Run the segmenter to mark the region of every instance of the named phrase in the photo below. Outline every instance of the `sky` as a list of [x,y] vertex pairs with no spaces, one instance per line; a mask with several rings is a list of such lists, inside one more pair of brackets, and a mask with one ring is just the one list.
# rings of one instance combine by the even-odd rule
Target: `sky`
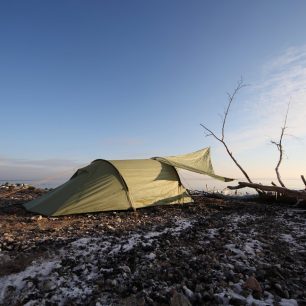
[[0,179],[44,181],[67,178],[78,168],[98,158],[111,159],[125,159],[182,154],[210,146],[215,170],[219,174],[231,177],[241,177],[239,170],[235,167],[222,146],[211,137],[206,137],[201,122],[219,134],[222,122],[221,118],[227,103],[227,93],[232,92],[241,76],[248,86],[242,89],[233,104],[226,126],[226,139],[233,153],[252,177],[275,177],[274,170],[279,154],[270,141],[278,139],[288,104],[291,100],[284,143],[285,155],[281,168],[282,176],[292,178],[306,173],[306,128],[304,123],[306,116],[306,1],[251,1],[143,0],[85,1],[29,1],[0,1]]

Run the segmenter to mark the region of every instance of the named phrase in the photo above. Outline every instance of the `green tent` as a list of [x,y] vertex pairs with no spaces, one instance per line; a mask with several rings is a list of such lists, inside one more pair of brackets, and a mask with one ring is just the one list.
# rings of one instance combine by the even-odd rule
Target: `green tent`
[[209,148],[204,149],[193,153],[183,155],[166,157],[157,157],[150,159],[124,160],[113,160],[109,161],[101,159],[97,159],[87,166],[78,170],[67,182],[39,198],[25,204],[24,205],[27,210],[44,215],[55,216],[84,213],[103,211],[135,209],[155,205],[180,204],[194,202],[182,184],[178,174],[176,168],[180,168],[207,175],[225,181],[230,181],[230,179],[215,175],[212,167]]

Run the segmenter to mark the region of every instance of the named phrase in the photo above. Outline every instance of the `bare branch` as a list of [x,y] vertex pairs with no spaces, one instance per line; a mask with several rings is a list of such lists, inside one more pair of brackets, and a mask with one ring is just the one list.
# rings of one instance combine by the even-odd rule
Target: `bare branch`
[[228,93],[227,92],[228,98],[228,103],[227,107],[225,111],[222,125],[221,136],[222,141],[224,141],[225,133],[225,126],[228,115],[233,101],[234,101],[235,97],[240,90],[247,85],[243,83],[243,81],[242,76],[240,80],[239,80],[237,85],[232,94]]
[[305,186],[305,190],[306,188],[306,181],[304,175],[301,175],[301,178]]
[[208,136],[212,136],[219,141],[222,142],[222,141],[218,136],[217,137],[215,133],[208,128],[202,124],[199,124],[209,133],[205,135]]
[[275,171],[279,182],[282,187],[285,187],[280,175],[279,168],[283,159],[284,152],[283,147],[282,141],[285,134],[285,130],[287,129],[287,121],[290,105],[291,101],[289,101],[285,117],[283,127],[282,125],[280,137],[278,142],[274,141],[271,141],[272,144],[274,144],[279,152],[279,159],[276,166]]
[[238,83],[232,94],[228,94],[228,103],[224,114],[221,131],[221,137],[217,136],[214,132],[204,125],[202,123],[201,125],[208,134],[205,134],[212,136],[221,143],[222,143],[226,150],[229,155],[235,164],[240,170],[248,181],[249,183],[253,183],[252,182],[250,178],[246,172],[233,155],[227,144],[224,139],[225,139],[225,127],[229,112],[232,104],[236,96],[241,89],[247,85],[243,83],[243,79],[241,78],[238,82]]

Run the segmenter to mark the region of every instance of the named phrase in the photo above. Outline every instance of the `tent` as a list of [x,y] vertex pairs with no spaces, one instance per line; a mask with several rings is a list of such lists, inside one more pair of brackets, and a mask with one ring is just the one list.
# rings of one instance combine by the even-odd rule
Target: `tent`
[[227,181],[233,180],[215,174],[212,166],[209,147],[192,153],[182,155],[166,157],[156,157],[149,159],[121,160],[109,160],[97,159],[87,166],[79,169],[76,172],[67,182],[44,195],[30,202],[24,204],[25,208],[29,211],[49,216],[55,216],[103,211],[135,209],[155,205],[181,204],[194,202],[181,182],[177,170],[179,168],[207,175],[220,180]]

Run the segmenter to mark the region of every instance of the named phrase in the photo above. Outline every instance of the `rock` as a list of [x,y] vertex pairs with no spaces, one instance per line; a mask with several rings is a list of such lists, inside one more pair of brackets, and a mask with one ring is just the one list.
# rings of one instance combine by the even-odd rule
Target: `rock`
[[144,297],[141,297],[137,298],[137,306],[145,306],[146,302]]
[[279,290],[277,291],[282,291],[282,288],[280,284],[279,283],[275,283],[274,285],[275,289]]
[[240,294],[240,293],[242,290],[241,285],[238,283],[232,285],[232,289],[235,293]]
[[182,294],[175,291],[171,299],[170,306],[191,306],[191,304],[187,298]]
[[33,216],[29,219],[33,220],[37,220],[35,221],[39,220],[38,221],[42,219],[43,217],[40,215],[36,216]]
[[259,283],[255,277],[254,276],[250,276],[246,281],[244,284],[244,286],[245,288],[253,290],[253,291],[261,294],[262,293],[262,289]]
[[202,284],[196,284],[195,291],[196,292],[200,292],[204,290],[204,288]]
[[200,302],[202,300],[202,296],[201,293],[195,293],[194,296],[194,300]]
[[214,297],[215,301],[214,301],[213,305],[229,305],[229,297],[226,295],[222,296],[224,295],[214,295]]
[[16,289],[18,288],[14,287],[16,286],[10,285],[6,287],[3,293],[4,298],[8,298],[16,293]]
[[245,288],[241,290],[240,295],[246,298],[250,295],[250,291],[252,290]]
[[96,281],[96,285],[99,287],[103,287],[105,284],[105,282],[103,278],[98,279]]
[[235,297],[231,297],[229,302],[231,305],[238,306],[243,306],[247,304],[246,299],[241,296],[241,297],[237,295]]
[[261,292],[257,291],[253,291],[252,295],[253,295],[254,298],[259,300],[260,298],[261,300]]
[[43,289],[47,291],[52,291],[56,289],[56,284],[55,284],[49,280],[48,280],[44,282],[43,285]]
[[234,264],[234,270],[238,273],[244,272],[245,268],[240,262],[238,262]]
[[267,273],[266,272],[264,269],[259,269],[261,270],[257,270],[256,275],[259,280],[264,280],[264,278],[265,278]]
[[147,258],[150,260],[154,260],[156,257],[156,253],[155,255],[152,251],[150,254],[146,255],[146,259]]
[[6,235],[5,237],[4,235],[4,240],[7,242],[13,242],[14,240],[14,238],[10,235]]
[[34,287],[34,285],[32,281],[28,281],[26,284],[26,286],[27,290],[32,289],[30,288]]
[[235,273],[231,270],[227,271],[225,271],[224,275],[228,281],[233,281],[235,276]]
[[202,294],[202,298],[204,301],[211,300],[211,296],[212,297],[210,293],[206,291]]
[[287,290],[280,285],[279,283],[275,283],[274,285],[273,283],[273,287],[278,295],[284,298],[288,298],[287,299],[289,298],[289,294],[288,290]]
[[11,259],[9,255],[4,255],[6,254],[1,255],[0,253],[0,263],[1,265],[5,265],[10,262]]
[[288,290],[284,290],[283,293],[284,297],[287,299],[291,298],[290,297]]
[[142,297],[139,298],[134,295],[132,295],[128,297],[123,300],[122,301],[119,305],[124,306],[144,306],[145,304],[145,299]]
[[124,265],[119,268],[126,273],[130,273],[129,274],[131,273],[131,269],[128,267],[130,266]]
[[193,299],[194,295],[193,291],[190,290],[187,286],[183,286],[183,289],[186,296],[191,300]]

